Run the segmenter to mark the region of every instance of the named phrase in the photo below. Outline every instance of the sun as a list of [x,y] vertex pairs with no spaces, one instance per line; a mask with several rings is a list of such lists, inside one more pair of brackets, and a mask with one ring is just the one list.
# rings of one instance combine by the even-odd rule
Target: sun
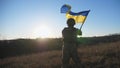
[[37,38],[51,38],[52,37],[52,33],[50,27],[43,25],[40,26],[35,28],[34,33],[34,37]]

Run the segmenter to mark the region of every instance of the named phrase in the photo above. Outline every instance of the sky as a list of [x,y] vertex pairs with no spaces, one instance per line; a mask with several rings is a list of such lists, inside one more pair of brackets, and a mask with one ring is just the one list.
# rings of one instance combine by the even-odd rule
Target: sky
[[[0,0],[0,39],[8,39],[27,38],[46,38],[44,37],[57,38],[62,37],[62,35],[61,33],[63,28],[68,26],[66,24],[67,18],[66,20],[65,14],[60,13],[60,9],[62,5],[67,4],[71,5],[72,8],[71,11],[76,12],[78,12],[86,10],[91,10],[87,17],[87,18],[82,28],[82,37],[86,37],[101,36],[117,33],[120,33],[120,7],[119,9],[120,4],[120,0]],[[76,28],[80,28],[81,24],[76,24],[75,26]]]

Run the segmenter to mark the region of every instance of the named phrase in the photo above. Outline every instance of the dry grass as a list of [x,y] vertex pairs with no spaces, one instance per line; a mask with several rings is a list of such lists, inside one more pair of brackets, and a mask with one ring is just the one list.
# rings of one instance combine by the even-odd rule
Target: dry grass
[[120,51],[120,40],[119,42],[109,43],[105,43],[107,44],[102,43],[97,45],[91,46],[84,46],[79,49],[79,53],[82,63],[83,64],[85,68],[120,68],[120,53],[119,55]]
[[[81,60],[81,64],[85,67],[83,68],[120,68],[120,41],[112,43],[103,43],[95,45],[89,46],[90,45],[85,46],[81,46],[78,50],[79,52],[79,56]],[[61,51],[57,50],[53,51],[51,51],[39,53],[28,55],[20,56],[16,57],[12,57],[1,59],[0,60],[0,68],[60,68],[61,66]],[[73,66],[73,68],[74,68],[74,64],[75,63],[71,62],[71,66]]]

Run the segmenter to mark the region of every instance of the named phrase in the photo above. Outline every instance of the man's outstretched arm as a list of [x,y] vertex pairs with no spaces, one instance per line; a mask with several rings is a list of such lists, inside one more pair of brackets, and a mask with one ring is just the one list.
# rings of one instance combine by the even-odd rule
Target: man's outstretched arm
[[82,32],[79,28],[77,31],[77,35],[82,35]]

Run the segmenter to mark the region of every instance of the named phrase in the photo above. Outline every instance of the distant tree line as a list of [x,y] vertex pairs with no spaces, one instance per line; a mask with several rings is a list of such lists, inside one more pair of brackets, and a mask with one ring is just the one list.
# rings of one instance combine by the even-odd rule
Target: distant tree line
[[[10,57],[13,56],[17,56],[29,54],[34,53],[47,51],[56,50],[61,50],[63,43],[62,38],[50,38],[46,39],[23,39],[7,40],[1,40],[0,43],[0,58]],[[96,37],[84,37],[78,38],[79,46],[84,45],[84,46],[87,45],[92,45],[100,43],[106,43],[120,41],[120,34],[117,34],[113,35],[106,36]]]

